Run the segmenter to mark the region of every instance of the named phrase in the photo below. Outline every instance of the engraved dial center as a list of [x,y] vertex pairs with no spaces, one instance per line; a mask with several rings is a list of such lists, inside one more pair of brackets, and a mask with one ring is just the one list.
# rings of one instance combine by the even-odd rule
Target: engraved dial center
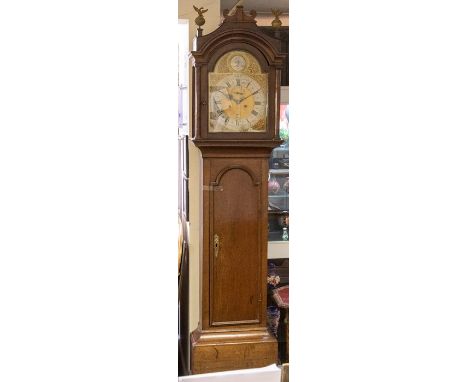
[[242,56],[238,55],[237,55],[232,58],[230,63],[232,68],[236,71],[240,71],[244,69],[246,64],[246,62],[245,60]]

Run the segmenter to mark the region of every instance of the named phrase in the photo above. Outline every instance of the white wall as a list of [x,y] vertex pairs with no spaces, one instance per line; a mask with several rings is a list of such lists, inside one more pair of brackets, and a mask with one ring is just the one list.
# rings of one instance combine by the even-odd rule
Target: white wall
[[[190,142],[189,147],[189,220],[189,259],[189,324],[190,332],[197,328],[199,317],[199,224],[198,220],[199,216],[200,192],[199,194],[200,184],[200,153],[197,147]],[[203,7],[209,10],[204,14],[206,22],[203,26],[203,33],[206,34],[211,32],[219,26],[220,18],[220,4],[219,0],[200,0],[195,5],[199,8]],[[192,42],[196,32],[197,27],[194,21],[198,14],[193,8],[193,2],[185,0],[179,0],[179,19],[189,19],[189,47],[192,48]],[[191,90],[192,82],[190,64],[189,66],[189,116],[191,115],[192,108],[191,101]],[[189,122],[191,125],[191,118],[189,117]]]

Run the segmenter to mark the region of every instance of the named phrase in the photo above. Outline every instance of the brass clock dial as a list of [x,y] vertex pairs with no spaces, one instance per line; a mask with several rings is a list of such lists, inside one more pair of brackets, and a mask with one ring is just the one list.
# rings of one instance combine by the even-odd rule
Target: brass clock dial
[[233,51],[223,56],[218,62],[213,72],[209,74],[209,132],[262,132],[266,131],[268,103],[267,94],[267,74],[261,72],[258,62],[251,54],[241,51]]

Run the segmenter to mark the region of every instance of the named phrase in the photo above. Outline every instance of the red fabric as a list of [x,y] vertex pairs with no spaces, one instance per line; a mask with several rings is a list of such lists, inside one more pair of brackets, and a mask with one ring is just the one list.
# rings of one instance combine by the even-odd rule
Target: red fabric
[[289,308],[289,285],[288,285],[273,290],[273,297],[275,301],[280,308]]

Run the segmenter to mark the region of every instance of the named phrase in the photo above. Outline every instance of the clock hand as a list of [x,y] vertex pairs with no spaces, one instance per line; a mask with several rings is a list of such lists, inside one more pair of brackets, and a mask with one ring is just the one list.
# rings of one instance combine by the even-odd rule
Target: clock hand
[[219,92],[226,98],[230,100],[234,100],[235,101],[234,97],[229,93],[227,93],[227,94],[220,90],[216,90]]
[[229,106],[223,110],[225,110],[231,108],[232,108],[232,101],[236,101],[233,96],[229,93],[227,93],[227,94],[220,90],[215,90],[222,94],[224,98],[226,98],[229,102]]
[[238,102],[236,100],[236,103],[240,104],[241,102],[250,97],[254,95],[260,91],[262,89],[257,89],[256,91],[245,97],[241,98]]

